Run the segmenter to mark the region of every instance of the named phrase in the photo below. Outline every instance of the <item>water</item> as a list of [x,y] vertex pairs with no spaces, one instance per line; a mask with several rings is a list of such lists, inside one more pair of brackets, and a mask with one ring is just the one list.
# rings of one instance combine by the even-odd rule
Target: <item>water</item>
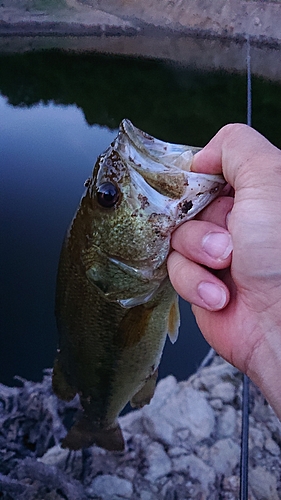
[[[203,146],[221,126],[232,121],[246,121],[246,74],[230,74],[220,71],[211,73],[172,65],[157,61],[146,61],[140,59],[98,56],[93,54],[75,55],[50,51],[20,55],[0,55],[0,119],[1,217],[1,294],[0,381],[12,385],[15,374],[34,380],[40,380],[43,369],[52,365],[56,347],[57,337],[53,310],[56,270],[63,236],[82,195],[84,181],[90,174],[96,158],[110,143],[122,118],[130,118],[135,125],[161,139]],[[172,373],[182,380],[194,371],[209,348],[196,326],[188,305],[181,302],[182,324],[178,342],[173,346],[167,342],[160,370],[160,377]],[[253,125],[277,145],[281,147],[280,123],[281,89],[278,84],[255,78],[252,83],[255,99],[253,103]]]

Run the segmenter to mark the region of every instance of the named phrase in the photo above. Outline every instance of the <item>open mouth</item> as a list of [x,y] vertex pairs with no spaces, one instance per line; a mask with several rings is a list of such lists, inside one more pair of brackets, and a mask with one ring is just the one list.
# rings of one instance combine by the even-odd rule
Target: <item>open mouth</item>
[[155,163],[157,164],[150,167],[150,168],[163,171],[167,169],[180,169],[190,171],[193,155],[202,148],[192,147],[184,145],[170,143],[159,140],[135,127],[128,119],[124,119],[120,125],[120,129],[126,136],[137,153]]
[[128,119],[124,119],[120,125],[119,132],[115,142],[115,147],[123,160],[142,176],[146,183],[158,193],[166,198],[165,204],[171,209],[171,214],[176,220],[176,225],[193,217],[212,201],[220,192],[226,184],[225,179],[221,176],[191,172],[190,169],[194,155],[200,148],[177,144],[169,143],[157,139],[135,127]]

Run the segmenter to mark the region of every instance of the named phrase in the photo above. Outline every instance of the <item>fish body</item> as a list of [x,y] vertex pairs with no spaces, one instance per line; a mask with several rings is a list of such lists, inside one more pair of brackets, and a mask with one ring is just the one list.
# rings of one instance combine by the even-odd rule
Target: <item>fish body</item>
[[57,281],[56,304],[56,316],[59,335],[59,349],[53,372],[53,389],[59,398],[70,401],[78,392],[83,410],[83,414],[70,430],[61,445],[70,449],[78,449],[96,444],[110,450],[124,450],[124,442],[117,417],[129,400],[132,406],[140,407],[149,402],[153,396],[157,375],[157,371],[167,333],[175,342],[179,325],[178,298],[167,276],[166,260],[169,252],[172,231],[183,222],[193,217],[217,196],[225,185],[224,179],[220,176],[197,174],[189,171],[193,155],[198,148],[171,144],[160,141],[134,127],[129,120],[123,120],[116,138],[107,150],[97,159],[92,176],[86,183],[86,190],[66,236],[61,253]]

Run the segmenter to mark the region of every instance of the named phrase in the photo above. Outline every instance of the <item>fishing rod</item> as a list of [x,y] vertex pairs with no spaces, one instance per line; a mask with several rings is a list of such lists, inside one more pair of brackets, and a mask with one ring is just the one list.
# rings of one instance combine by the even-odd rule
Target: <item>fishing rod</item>
[[[248,452],[249,430],[249,378],[245,373],[243,376],[242,399],[242,419],[241,442],[240,469],[240,500],[248,500]],[[247,45],[247,55],[246,59],[247,75],[247,125],[251,126],[252,122],[252,97],[251,74],[251,65],[250,42],[249,34],[246,39]]]

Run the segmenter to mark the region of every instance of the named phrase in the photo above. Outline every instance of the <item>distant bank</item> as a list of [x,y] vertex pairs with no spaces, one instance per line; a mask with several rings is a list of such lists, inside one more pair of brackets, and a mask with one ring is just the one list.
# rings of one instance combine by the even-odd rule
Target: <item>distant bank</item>
[[[19,0],[2,0],[0,8],[0,52],[18,52],[37,49],[59,48],[80,51],[93,51],[107,53],[158,58],[211,69],[223,68],[230,71],[244,71],[244,64],[241,65],[241,47],[245,47],[246,38],[250,40],[252,47],[252,70],[254,74],[275,80],[281,80],[281,60],[279,53],[281,46],[281,0],[270,1],[264,0],[215,0],[217,2],[185,0],[161,0],[161,10],[158,0],[99,0]],[[202,43],[205,56],[202,60]]]

